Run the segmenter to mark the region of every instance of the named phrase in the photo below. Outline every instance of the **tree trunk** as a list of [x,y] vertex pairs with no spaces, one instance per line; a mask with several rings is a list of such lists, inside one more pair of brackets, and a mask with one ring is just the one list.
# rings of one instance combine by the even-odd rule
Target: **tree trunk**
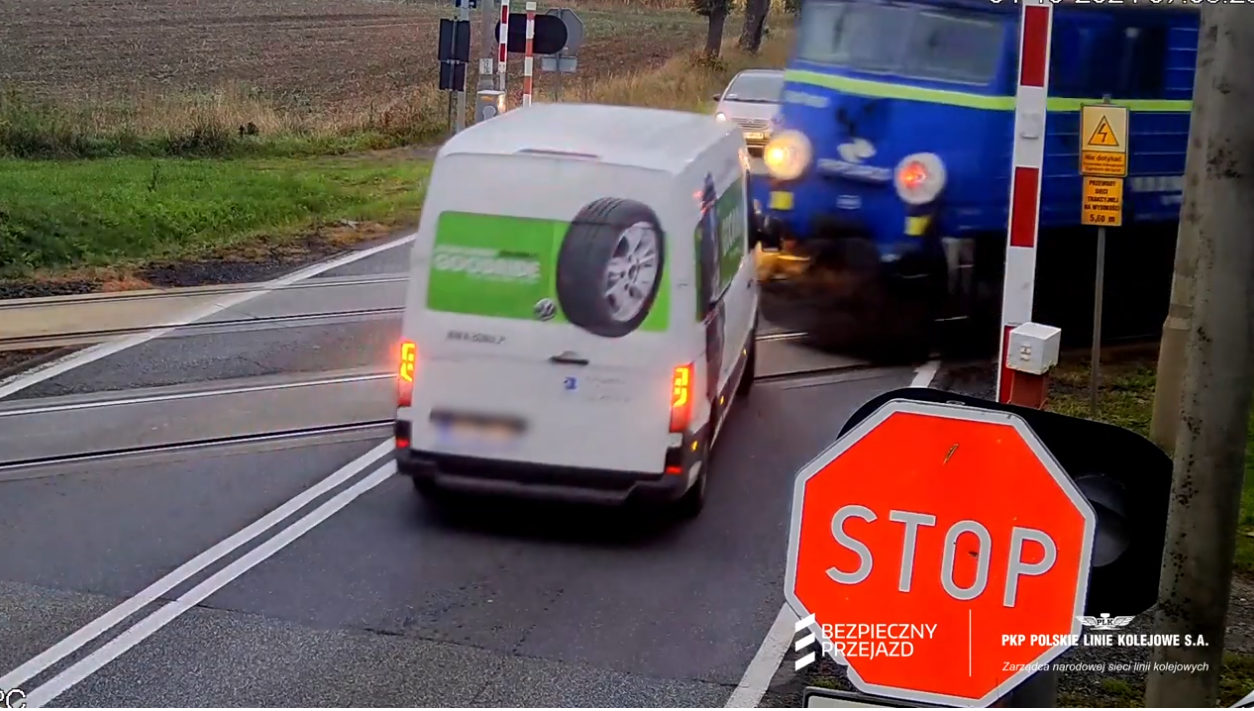
[[754,54],[758,53],[762,41],[766,18],[770,7],[770,0],[747,0],[745,16],[739,40],[739,45],[742,50]]
[[722,7],[712,12],[709,17],[709,23],[705,49],[705,53],[708,57],[715,58],[719,57],[721,53],[721,46],[724,32],[724,28],[727,12],[726,8]]

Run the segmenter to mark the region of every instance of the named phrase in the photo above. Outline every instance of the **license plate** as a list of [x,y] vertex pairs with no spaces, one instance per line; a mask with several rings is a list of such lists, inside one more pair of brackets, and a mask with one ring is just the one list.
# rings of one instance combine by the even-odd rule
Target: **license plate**
[[770,195],[770,208],[777,210],[791,210],[793,207],[793,195],[791,192],[779,191],[773,191]]
[[461,413],[433,412],[430,419],[437,433],[437,440],[442,447],[455,449],[481,451],[507,449],[514,444],[526,429],[525,423],[517,418]]
[[761,132],[744,132],[744,138],[748,141],[760,141],[765,139],[765,134]]

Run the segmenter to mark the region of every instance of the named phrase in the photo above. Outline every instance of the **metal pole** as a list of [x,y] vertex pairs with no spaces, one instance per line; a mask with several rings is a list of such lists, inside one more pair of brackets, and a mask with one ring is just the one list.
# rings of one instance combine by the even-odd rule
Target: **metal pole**
[[[466,119],[466,90],[464,82],[462,86],[457,92],[457,97],[454,121],[454,134],[464,130]],[[468,23],[470,19],[470,10],[469,6],[470,0],[460,0],[458,17],[459,21]]]
[[[1254,100],[1254,15],[1239,5],[1203,5],[1199,33],[1202,42],[1214,42],[1213,62],[1199,62],[1196,101],[1207,104],[1207,116],[1202,130],[1205,158],[1191,164],[1204,169],[1186,175],[1186,189],[1197,192],[1198,213],[1181,218],[1196,222],[1197,246],[1194,313],[1189,332],[1181,409],[1183,426],[1178,433],[1155,633],[1190,635],[1194,645],[1156,646],[1146,692],[1146,706],[1186,708],[1214,707],[1222,663],[1251,401],[1254,394],[1254,284],[1254,241],[1248,238],[1254,218],[1254,129],[1247,117]],[[1164,663],[1195,665],[1192,671],[1164,668]],[[1205,646],[1195,644],[1199,635],[1204,636]]]
[[555,101],[560,102],[562,97],[562,59],[564,56],[564,52],[559,52],[557,56],[557,68],[555,94]]
[[500,0],[500,24],[497,62],[498,76],[498,91],[507,92],[506,87],[508,58],[508,44],[510,5],[510,0]]
[[479,6],[481,27],[480,32],[480,57],[477,90],[488,90],[493,88],[493,79],[497,49],[497,42],[493,36],[494,27],[497,20],[495,0],[479,0]]
[[1104,290],[1104,277],[1106,246],[1106,227],[1098,227],[1097,236],[1094,301],[1093,312],[1093,326],[1091,350],[1090,376],[1089,389],[1091,416],[1095,418],[1098,412],[1098,391],[1100,379],[1101,340]]

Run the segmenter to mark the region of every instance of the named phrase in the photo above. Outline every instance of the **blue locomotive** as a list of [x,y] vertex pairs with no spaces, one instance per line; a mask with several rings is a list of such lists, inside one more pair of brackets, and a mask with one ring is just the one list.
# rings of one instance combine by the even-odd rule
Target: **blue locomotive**
[[[970,324],[997,315],[1005,250],[1021,9],[1017,3],[982,0],[805,0],[785,81],[782,108],[763,158],[769,175],[752,187],[762,245],[763,313],[770,320],[826,340],[843,341],[852,334],[897,347],[930,343],[939,324]],[[1059,294],[1092,278],[1075,268],[1084,262],[1078,240],[1063,242],[1079,228],[1082,182],[1079,174],[1080,106],[1105,100],[1130,108],[1128,173],[1123,231],[1154,231],[1156,259],[1158,273],[1169,263],[1180,206],[1198,36],[1197,12],[1144,12],[1128,6],[1078,7],[1059,4],[1054,11],[1045,153],[1040,208],[1042,270],[1061,270]]]

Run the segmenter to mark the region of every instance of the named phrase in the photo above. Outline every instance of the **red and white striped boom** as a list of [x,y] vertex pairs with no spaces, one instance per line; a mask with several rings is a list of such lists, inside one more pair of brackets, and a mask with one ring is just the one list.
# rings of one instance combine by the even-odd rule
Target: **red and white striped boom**
[[1026,1],[1022,6],[1020,29],[1020,60],[1014,129],[1013,163],[1002,311],[1002,327],[997,384],[998,402],[1008,403],[1017,373],[1006,366],[1010,330],[1032,320],[1041,183],[1044,153],[1050,56],[1050,39],[1054,7],[1052,3],[1034,4]]
[[525,45],[525,52],[523,70],[523,83],[522,106],[530,106],[532,102],[533,76],[533,43],[537,3],[529,0],[525,5],[526,10]]
[[498,91],[506,92],[508,48],[510,5],[509,0],[501,0],[500,12],[499,44],[497,61],[498,65]]

